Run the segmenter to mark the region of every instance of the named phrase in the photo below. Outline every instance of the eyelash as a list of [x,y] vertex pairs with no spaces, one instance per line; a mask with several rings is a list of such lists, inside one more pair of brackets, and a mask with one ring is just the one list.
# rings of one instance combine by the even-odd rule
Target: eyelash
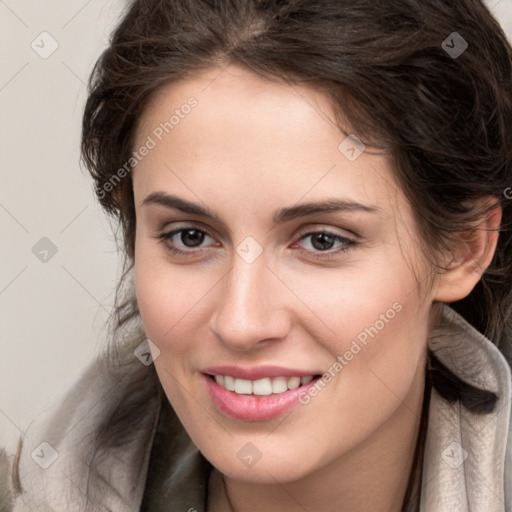
[[[343,246],[332,252],[320,251],[315,255],[311,250],[302,250],[299,252],[312,256],[316,259],[332,259],[349,251],[354,246],[358,244],[355,241],[327,230],[318,230],[314,231],[309,231],[300,235],[293,245],[313,235],[322,234],[328,235],[332,237],[334,242],[339,242],[343,243]],[[191,257],[196,256],[197,250],[189,250],[185,251],[177,248],[169,243],[173,236],[186,231],[193,230],[203,233],[212,238],[207,231],[198,228],[194,226],[187,226],[165,233],[163,233],[155,237],[161,241],[170,252],[180,257]]]

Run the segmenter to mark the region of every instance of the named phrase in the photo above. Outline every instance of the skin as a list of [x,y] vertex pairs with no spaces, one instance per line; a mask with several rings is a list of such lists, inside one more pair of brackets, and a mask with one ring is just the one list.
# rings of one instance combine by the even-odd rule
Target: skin
[[[399,511],[405,494],[418,432],[423,393],[426,350],[434,300],[452,301],[469,294],[492,257],[498,234],[483,230],[454,255],[450,270],[431,281],[431,270],[420,250],[420,238],[411,207],[397,185],[388,157],[365,152],[351,162],[337,148],[346,136],[337,127],[327,98],[312,89],[271,82],[231,63],[226,69],[214,68],[164,88],[146,110],[138,125],[136,147],[140,147],[153,130],[193,95],[199,103],[132,171],[136,209],[135,282],[138,303],[148,338],[161,350],[154,364],[166,395],[195,444],[215,468],[210,481],[208,512],[230,510],[221,480],[223,475],[233,511]],[[268,364],[309,370],[311,374],[323,373],[349,349],[353,340],[397,302],[402,308],[308,405],[297,405],[290,413],[268,421],[246,422],[225,417],[210,400],[200,370],[217,364],[262,365]],[[279,208],[328,199],[343,199],[377,208],[377,212],[347,211],[320,213],[273,225],[272,216]],[[214,210],[220,221],[153,204],[142,205],[144,198],[158,190]],[[199,247],[189,247],[179,233],[166,243],[188,252],[189,256],[175,256],[158,236],[179,228],[198,229],[207,233]],[[351,245],[335,241],[323,251],[313,244],[319,236],[300,237],[322,229],[356,242]],[[235,250],[250,235],[264,251],[253,263],[247,263]],[[261,453],[261,459],[249,469],[238,459],[237,452],[250,441]],[[486,227],[499,225],[499,210],[482,221]],[[332,258],[317,259],[329,252]]]

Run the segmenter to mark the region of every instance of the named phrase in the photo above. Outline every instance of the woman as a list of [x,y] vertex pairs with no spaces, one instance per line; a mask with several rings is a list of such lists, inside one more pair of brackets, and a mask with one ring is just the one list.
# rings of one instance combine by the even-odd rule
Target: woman
[[510,436],[512,244],[512,204],[506,192],[512,184],[512,51],[496,21],[479,0],[446,1],[220,0],[136,0],[130,5],[93,72],[83,123],[82,151],[102,207],[119,221],[126,263],[111,327],[113,344],[84,374],[56,412],[34,422],[13,457],[5,456],[4,510],[218,511],[506,511],[512,504]]

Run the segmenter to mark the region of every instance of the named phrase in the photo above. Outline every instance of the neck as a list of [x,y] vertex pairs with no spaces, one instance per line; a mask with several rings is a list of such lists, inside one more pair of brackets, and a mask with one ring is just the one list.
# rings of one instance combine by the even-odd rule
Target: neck
[[328,465],[297,481],[271,484],[260,484],[238,481],[220,474],[217,470],[213,469],[209,487],[208,512],[254,512],[262,510],[269,512],[302,512],[306,510],[321,510],[327,512],[401,512],[410,484],[410,479],[417,453],[423,440],[418,438],[422,419],[427,408],[424,400],[425,382],[423,374],[413,392],[391,418],[387,421],[365,442]]

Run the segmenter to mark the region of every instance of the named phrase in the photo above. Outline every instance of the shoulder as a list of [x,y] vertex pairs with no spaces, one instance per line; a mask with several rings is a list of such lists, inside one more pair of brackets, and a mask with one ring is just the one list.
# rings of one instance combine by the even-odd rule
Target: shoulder
[[147,465],[160,407],[156,373],[153,366],[145,366],[132,354],[114,368],[105,356],[100,356],[90,363],[73,386],[56,406],[34,419],[19,441],[16,453],[9,454],[0,448],[0,512],[11,512],[63,510],[93,510],[99,507],[122,512],[130,510],[130,501],[140,499],[144,489],[144,469]]

